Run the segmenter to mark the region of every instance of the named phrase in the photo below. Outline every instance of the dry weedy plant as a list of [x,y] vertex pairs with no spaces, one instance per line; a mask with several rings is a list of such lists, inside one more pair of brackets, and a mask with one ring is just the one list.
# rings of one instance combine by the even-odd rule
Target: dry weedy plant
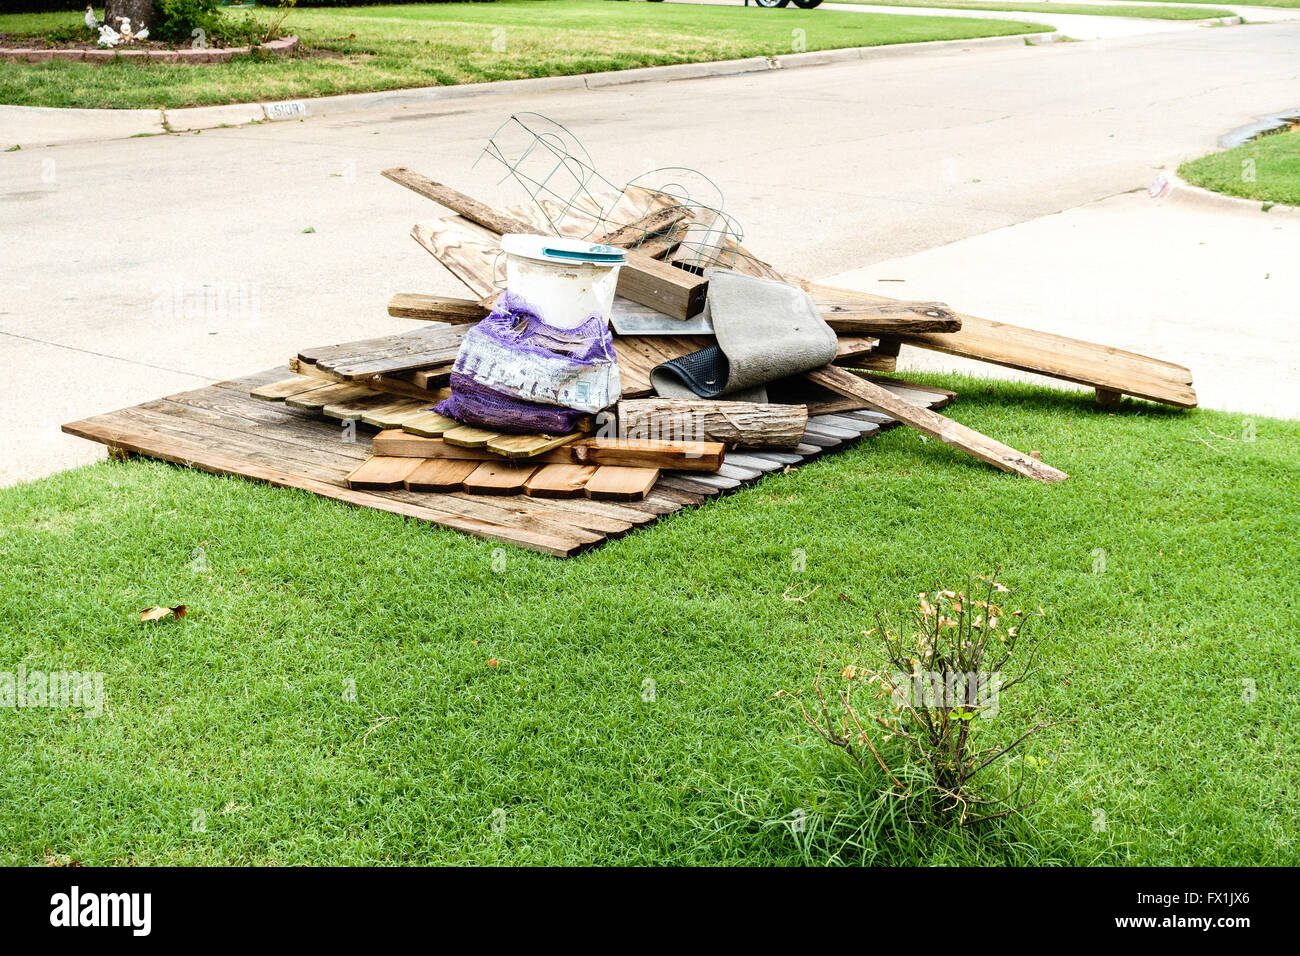
[[[966,825],[1016,813],[1033,802],[1021,802],[1023,776],[1006,795],[994,795],[975,779],[1044,726],[1041,722],[1008,743],[989,742],[989,725],[1000,710],[1002,695],[1030,675],[1036,643],[1027,640],[1028,617],[1022,610],[1005,611],[1001,604],[1009,589],[980,574],[968,580],[965,590],[919,594],[909,634],[904,638],[884,615],[869,635],[879,635],[888,668],[876,670],[852,664],[839,671],[844,683],[829,701],[822,685],[824,660],[813,686],[816,703],[812,709],[799,701],[805,719],[826,741],[843,751],[864,772],[874,764],[888,777],[890,790],[916,812]],[[1015,655],[1020,668],[1017,675],[1009,678],[1005,669]]]

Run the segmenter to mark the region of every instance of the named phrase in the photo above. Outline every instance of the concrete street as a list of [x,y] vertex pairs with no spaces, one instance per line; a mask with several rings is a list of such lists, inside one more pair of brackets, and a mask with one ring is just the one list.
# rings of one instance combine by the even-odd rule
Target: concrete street
[[511,112],[532,110],[565,123],[584,140],[606,177],[619,181],[666,164],[699,167],[722,186],[753,251],[792,273],[820,277],[852,272],[851,281],[895,295],[936,297],[963,311],[1121,345],[1192,365],[1208,405],[1300,417],[1294,346],[1300,310],[1300,221],[1288,219],[1160,206],[1133,192],[1179,162],[1214,149],[1217,136],[1262,114],[1300,106],[1300,22],[1166,32],[1075,43],[949,51],[748,75],[526,95],[494,96],[201,132],[0,153],[0,338],[8,353],[0,374],[0,412],[9,423],[0,483],[10,483],[96,459],[102,448],[58,434],[59,423],[283,362],[302,346],[382,334],[415,325],[387,317],[384,304],[396,290],[459,294],[463,288],[406,236],[411,224],[440,210],[377,175],[385,167],[403,163],[496,203],[523,198],[486,163],[471,167],[485,139]]

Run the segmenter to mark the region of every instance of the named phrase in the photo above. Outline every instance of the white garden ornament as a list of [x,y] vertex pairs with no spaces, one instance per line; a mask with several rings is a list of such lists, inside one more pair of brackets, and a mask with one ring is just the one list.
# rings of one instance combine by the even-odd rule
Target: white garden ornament
[[[149,32],[147,28],[141,30],[137,33],[132,31],[130,19],[122,16],[119,20],[119,29],[115,30],[107,24],[99,25],[99,37],[98,42],[100,46],[115,47],[122,43],[129,44],[138,41],[142,41],[148,38]],[[93,18],[93,11],[88,6],[87,13],[87,23],[89,24]]]

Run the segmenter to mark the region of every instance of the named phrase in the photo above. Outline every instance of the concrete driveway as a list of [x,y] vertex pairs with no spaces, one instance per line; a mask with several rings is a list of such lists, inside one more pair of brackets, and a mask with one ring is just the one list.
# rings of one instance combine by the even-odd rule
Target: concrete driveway
[[[535,110],[554,117],[581,135],[608,178],[622,180],[663,165],[695,165],[721,184],[756,253],[797,274],[827,276],[906,257],[1147,186],[1160,169],[1215,148],[1216,137],[1260,114],[1300,106],[1300,23],[1175,32],[1072,44],[939,52],[741,76],[467,100],[290,122],[0,154],[0,339],[8,347],[0,379],[0,412],[9,423],[0,481],[10,483],[94,459],[101,449],[57,433],[61,422],[285,362],[299,347],[390,332],[413,324],[387,317],[384,305],[393,291],[461,293],[461,286],[406,237],[410,224],[439,210],[377,175],[385,166],[407,164],[495,202],[522,198],[483,164],[472,166],[485,137],[512,111]],[[1252,356],[1244,338],[1201,326],[1191,314],[1176,335],[1162,322],[1127,344],[1177,361],[1222,352],[1247,365]],[[1055,323],[1060,311],[1049,298],[988,316],[1032,326]],[[1294,341],[1295,294],[1250,319]],[[1011,288],[1027,280],[1023,262],[993,257],[991,282]],[[972,311],[935,271],[926,281],[956,308]],[[1253,373],[1294,392],[1264,354]],[[1051,267],[1074,276],[1078,259],[1067,244]],[[1208,271],[1190,278],[1212,289],[1224,276]],[[1077,334],[1104,337],[1108,329],[1087,325]],[[1151,269],[1149,282],[1171,281],[1168,271]],[[1295,396],[1277,411],[1300,415]]]

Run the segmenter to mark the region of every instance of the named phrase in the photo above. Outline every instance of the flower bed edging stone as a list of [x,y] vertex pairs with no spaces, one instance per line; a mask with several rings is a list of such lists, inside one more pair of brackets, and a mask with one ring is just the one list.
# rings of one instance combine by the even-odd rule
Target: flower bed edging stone
[[[55,60],[62,60],[102,64],[118,59],[144,59],[168,63],[207,64],[227,62],[237,55],[249,53],[254,47],[245,46],[232,48],[185,48],[173,50],[133,49],[49,49],[27,48],[0,49],[0,60],[34,63]],[[298,36],[289,36],[260,45],[257,49],[276,55],[286,55],[299,47],[300,43]]]

